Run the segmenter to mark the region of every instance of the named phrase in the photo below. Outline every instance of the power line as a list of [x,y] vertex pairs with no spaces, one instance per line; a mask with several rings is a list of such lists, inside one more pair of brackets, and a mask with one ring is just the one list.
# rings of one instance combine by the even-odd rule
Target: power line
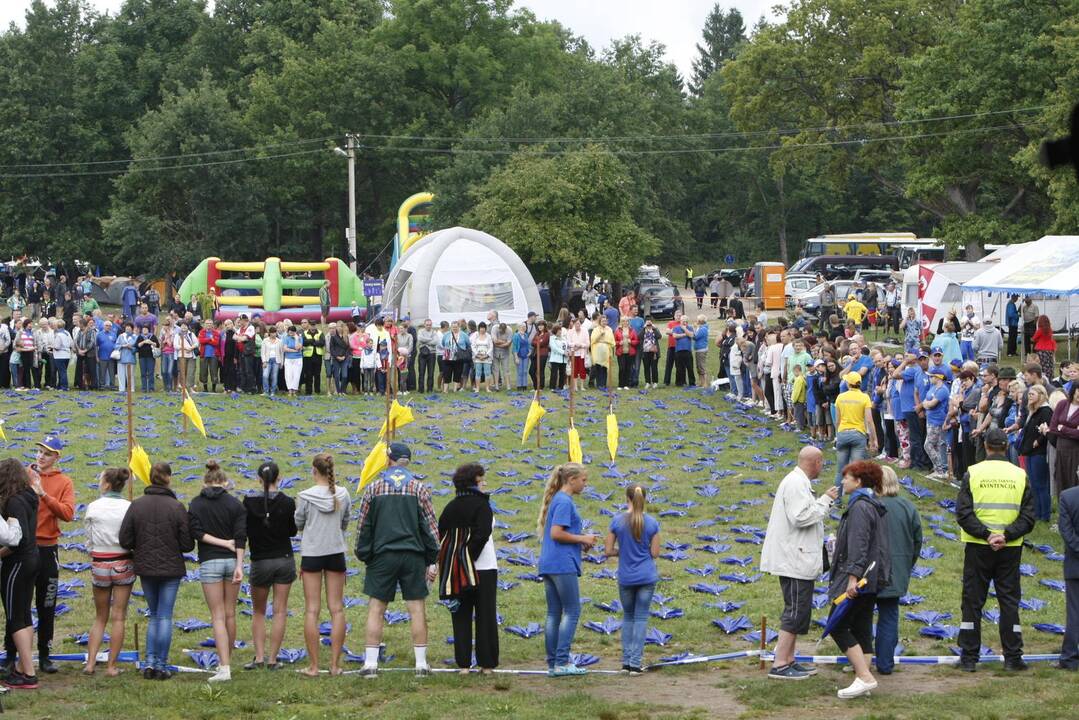
[[1051,106],[1034,106],[1030,107],[904,120],[870,122],[837,126],[823,126],[768,130],[689,134],[562,137],[541,138],[533,137],[487,137],[467,136],[461,137],[373,134],[352,134],[359,139],[427,141],[470,143],[496,143],[501,142],[527,144],[594,143],[632,141],[707,139],[732,137],[743,138],[774,135],[794,135],[806,132],[835,132],[863,128],[889,127],[986,117],[1006,114],[1036,112],[1046,109]]
[[107,170],[35,173],[0,173],[0,178],[51,178],[89,176],[114,175],[128,173],[149,173],[175,170],[239,164],[249,162],[279,159],[326,152],[324,148],[261,156],[195,163],[154,167],[135,166],[126,168],[116,168]]
[[[614,155],[639,156],[679,155],[709,153],[746,152],[769,150],[860,145],[958,135],[1039,126],[1042,122],[1035,121],[1026,123],[957,129],[936,132],[803,143],[713,147],[690,147],[640,150],[611,148],[607,151]],[[184,169],[241,164],[247,162],[280,159],[326,152],[325,147],[306,150],[253,157],[153,167],[137,166],[102,170],[32,173],[0,173],[0,178],[51,178],[114,175],[131,172],[138,173],[150,173]],[[445,155],[471,154],[476,155],[514,155],[521,149],[491,149],[446,147],[438,148],[411,146],[377,145],[364,145],[363,149],[384,153],[403,153]],[[566,154],[573,150],[534,150],[537,155],[553,156]]]
[[42,163],[30,164],[14,164],[0,165],[0,169],[68,167],[144,163],[166,160],[173,160],[197,157],[213,157],[221,155],[255,151],[325,142],[331,140],[337,140],[340,136],[326,136],[319,138],[301,139],[286,142],[239,148],[216,150],[192,153],[112,160],[80,161]]
[[[558,144],[670,141],[682,141],[727,138],[748,138],[779,135],[795,135],[808,132],[835,132],[864,128],[889,127],[987,117],[1007,114],[1037,112],[1051,107],[1045,105],[1020,108],[930,117],[926,118],[862,123],[838,126],[822,126],[768,130],[689,134],[562,137],[463,137],[375,134],[353,134],[356,138],[373,140],[466,143]],[[141,163],[208,157],[306,145],[340,140],[341,136],[324,136],[271,144],[191,153],[124,159],[12,164],[0,164],[0,169],[7,170],[45,168],[84,167],[104,165],[130,165],[119,170],[103,172],[65,173],[71,175],[111,174],[132,171]],[[0,177],[29,177],[29,174],[6,173]],[[249,159],[269,159],[289,156],[280,154]]]

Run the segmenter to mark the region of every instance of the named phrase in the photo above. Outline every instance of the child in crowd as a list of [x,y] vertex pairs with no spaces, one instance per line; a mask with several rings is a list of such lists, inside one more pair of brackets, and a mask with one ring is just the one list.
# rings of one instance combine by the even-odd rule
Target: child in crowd
[[794,363],[792,367],[793,378],[792,383],[791,397],[793,408],[794,419],[800,432],[804,432],[807,424],[806,419],[806,404],[807,386],[802,364]]

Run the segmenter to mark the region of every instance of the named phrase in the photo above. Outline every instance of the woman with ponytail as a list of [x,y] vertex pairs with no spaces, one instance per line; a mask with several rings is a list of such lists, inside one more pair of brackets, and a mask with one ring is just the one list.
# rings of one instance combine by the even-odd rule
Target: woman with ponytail
[[[265,461],[259,467],[257,473],[263,492],[246,496],[243,501],[250,551],[250,567],[249,578],[252,601],[252,633],[255,652],[254,660],[244,666],[245,671],[264,668],[277,669],[277,658],[282,644],[286,626],[289,592],[296,578],[296,569],[291,540],[298,532],[295,520],[296,505],[292,498],[278,490],[279,468],[273,461]],[[273,592],[273,617],[269,654],[265,654],[267,605],[271,588]]]
[[319,626],[322,586],[325,579],[326,598],[331,617],[331,652],[330,675],[339,675],[342,671],[340,663],[345,633],[345,618],[343,600],[346,574],[345,551],[345,532],[349,519],[350,497],[346,489],[336,485],[333,456],[327,453],[318,453],[312,460],[312,474],[314,485],[301,492],[295,515],[296,527],[302,532],[301,547],[301,574],[305,599],[304,634],[309,663],[304,673],[312,678],[319,675]]
[[132,474],[127,468],[109,468],[101,473],[98,479],[101,497],[89,504],[85,513],[86,543],[90,555],[95,616],[89,635],[85,674],[94,675],[98,651],[102,642],[106,624],[111,618],[110,649],[106,670],[106,676],[115,677],[121,672],[116,666],[117,658],[123,646],[127,607],[135,578],[132,553],[119,544],[120,527],[131,504],[122,494]]
[[593,534],[581,534],[583,523],[573,500],[587,485],[587,469],[579,463],[566,463],[556,468],[547,483],[538,520],[538,528],[542,535],[539,574],[543,577],[547,604],[545,636],[548,673],[551,677],[582,675],[587,672],[570,662],[570,650],[580,613],[579,577],[581,573],[581,549],[592,549],[597,539]]
[[236,639],[236,621],[235,612],[240,585],[242,581],[246,538],[246,512],[240,502],[228,492],[228,479],[216,461],[210,460],[206,464],[203,489],[189,504],[189,516],[191,532],[198,545],[199,574],[205,600],[210,611],[216,648],[219,659],[218,672],[209,678],[209,682],[231,681],[230,655]]
[[623,658],[622,670],[631,674],[641,674],[646,625],[650,614],[650,606],[658,576],[655,559],[660,554],[659,522],[645,513],[646,493],[642,486],[634,484],[627,487],[627,511],[612,519],[606,540],[605,553],[607,557],[619,556],[618,581],[623,614],[622,638]]

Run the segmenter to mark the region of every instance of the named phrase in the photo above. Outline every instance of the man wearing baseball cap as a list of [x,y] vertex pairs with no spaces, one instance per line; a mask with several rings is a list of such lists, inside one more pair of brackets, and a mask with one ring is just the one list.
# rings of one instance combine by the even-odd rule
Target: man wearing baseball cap
[[[53,637],[59,573],[58,542],[61,534],[59,523],[72,521],[74,517],[75,497],[72,480],[60,470],[59,461],[64,444],[58,437],[50,435],[37,443],[36,463],[30,467],[36,470],[37,476],[31,473],[31,487],[39,498],[36,535],[38,550],[38,568],[35,587],[35,598],[38,621],[37,634],[40,671],[50,674],[56,673],[58,668],[50,659],[50,647]],[[8,658],[15,658],[14,640],[5,634],[5,647]]]
[[927,433],[924,448],[933,465],[933,471],[927,476],[932,479],[943,480],[948,479],[947,445],[943,427],[948,413],[950,392],[944,384],[945,378],[944,368],[932,368],[928,373],[931,384],[921,404],[926,414]]
[[408,470],[412,452],[406,444],[395,442],[388,447],[389,467],[367,487],[361,499],[355,552],[358,559],[368,565],[363,590],[369,597],[364,665],[360,674],[366,678],[377,678],[378,657],[387,605],[395,599],[396,590],[399,586],[411,619],[411,631],[414,647],[416,676],[421,677],[431,674],[427,659],[427,630],[424,601],[428,594],[428,585],[434,578],[439,547],[437,522],[428,488]]
[[961,652],[959,669],[973,673],[980,658],[982,613],[990,582],[994,585],[1000,612],[999,627],[1005,670],[1018,671],[1028,668],[1022,657],[1023,645],[1019,613],[1020,589],[1020,568],[1023,537],[1032,531],[1035,523],[1034,499],[1025,472],[1007,461],[1005,454],[1008,443],[1007,435],[1000,428],[992,428],[985,435],[986,460],[971,466],[962,478],[956,501],[956,514],[965,548],[962,593],[962,620],[958,639]]

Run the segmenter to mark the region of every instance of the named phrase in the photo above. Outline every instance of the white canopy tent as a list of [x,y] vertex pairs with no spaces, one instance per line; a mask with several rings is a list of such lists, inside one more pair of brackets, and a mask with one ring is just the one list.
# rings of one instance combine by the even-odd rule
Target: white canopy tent
[[[989,257],[1004,253],[998,262],[990,264],[985,271],[963,283],[964,299],[977,297],[982,293],[994,293],[1006,296],[1012,294],[1031,297],[1040,304],[1041,312],[1049,316],[1054,329],[1067,331],[1071,324],[1072,304],[1079,303],[1079,236],[1046,236],[1037,241],[1005,248]],[[997,322],[1003,322],[1003,302],[999,302],[991,314]]]
[[535,281],[519,256],[506,245],[489,234],[469,228],[455,227],[431,233],[418,241],[404,253],[389,275],[383,297],[386,308],[401,317],[409,316],[415,321],[429,318],[436,323],[461,319],[483,321],[491,310],[497,311],[501,322],[522,323],[530,310],[542,314],[542,304]]

